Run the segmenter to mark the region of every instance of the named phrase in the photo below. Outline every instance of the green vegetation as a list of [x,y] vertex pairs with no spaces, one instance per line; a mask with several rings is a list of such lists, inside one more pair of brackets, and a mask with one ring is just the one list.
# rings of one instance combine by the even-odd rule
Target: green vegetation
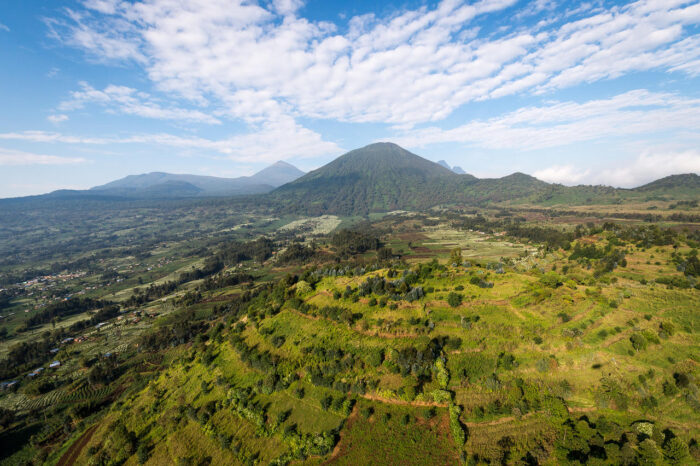
[[[152,207],[130,202],[121,214],[108,210],[92,218],[93,235],[78,226],[72,239],[67,229],[49,233],[34,247],[25,242],[39,234],[30,228],[24,238],[0,239],[4,252],[18,247],[1,266],[0,316],[0,463],[7,464],[469,464],[694,464],[699,461],[700,287],[697,270],[700,227],[687,219],[652,223],[630,211],[612,215],[603,203],[586,212],[500,204],[475,210],[462,206],[418,212],[397,212],[365,218],[332,218],[333,232],[323,220],[276,215],[275,206],[262,205],[235,219],[225,217],[226,208],[246,208],[244,201],[227,207],[217,199],[205,208],[202,200]],[[512,178],[513,191],[537,182],[519,175]],[[672,208],[693,216],[696,206],[676,202]],[[380,189],[365,200],[379,206]],[[74,212],[77,224],[90,213]],[[143,222],[151,214],[163,224]],[[322,209],[311,196],[309,206]]]

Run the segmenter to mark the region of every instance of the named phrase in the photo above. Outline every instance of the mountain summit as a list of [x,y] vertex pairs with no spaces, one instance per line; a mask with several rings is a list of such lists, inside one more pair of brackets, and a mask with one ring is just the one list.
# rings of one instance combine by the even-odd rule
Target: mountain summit
[[301,203],[308,210],[321,212],[327,210],[345,212],[358,214],[376,210],[393,210],[408,207],[418,207],[441,198],[445,188],[458,184],[461,179],[474,178],[469,175],[457,175],[447,168],[412,153],[395,144],[382,142],[369,145],[349,152],[320,168],[311,172],[300,178],[275,190],[271,195],[282,202],[293,202],[297,207]]
[[381,177],[391,174],[398,176],[413,176],[425,180],[437,177],[451,176],[454,174],[450,170],[410,152],[393,143],[381,142],[368,145],[364,147],[350,151],[322,167],[309,173],[294,182],[294,184],[302,184],[311,180],[332,177],[359,175],[371,177]]
[[450,167],[450,165],[444,160],[439,160],[437,163],[442,166],[448,169],[457,174],[466,174],[466,172],[459,166]]
[[304,175],[305,173],[289,163],[283,161],[279,161],[249,177],[250,180],[256,183],[277,187],[295,180]]

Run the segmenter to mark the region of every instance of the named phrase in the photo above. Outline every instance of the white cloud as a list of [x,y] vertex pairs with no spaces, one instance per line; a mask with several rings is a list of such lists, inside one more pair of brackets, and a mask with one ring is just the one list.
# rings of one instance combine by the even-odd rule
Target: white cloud
[[293,14],[303,6],[304,2],[303,0],[273,0],[272,4],[275,11],[283,15],[288,15]]
[[630,163],[621,164],[616,167],[604,170],[597,177],[602,184],[624,187],[635,187],[669,175],[677,174],[692,173],[700,174],[700,152],[695,150],[673,153],[643,153]]
[[533,175],[541,180],[568,185],[587,184],[598,184],[629,188],[633,188],[670,175],[692,173],[700,174],[700,152],[695,150],[677,152],[646,152],[641,154],[634,159],[596,170],[578,168],[571,165],[555,166],[536,171]]
[[581,170],[571,165],[557,165],[536,171],[532,174],[538,179],[552,183],[571,185],[581,184],[586,178],[590,174],[590,170]]
[[0,31],[10,32],[10,28],[2,23],[0,23]]
[[283,159],[298,158],[310,158],[328,155],[337,155],[343,151],[335,143],[324,141],[319,134],[301,126],[287,116],[274,121],[266,122],[259,126],[256,131],[245,134],[234,135],[224,139],[215,140],[198,137],[185,137],[164,133],[134,135],[123,137],[85,137],[65,135],[57,132],[31,131],[8,133],[0,133],[0,140],[15,140],[28,142],[91,145],[144,144],[212,152],[236,161],[249,162],[272,162]]
[[120,0],[84,0],[83,3],[85,7],[102,13],[111,15],[116,13],[119,8]]
[[52,114],[47,117],[47,118],[50,122],[54,124],[58,124],[62,122],[66,121],[70,118],[67,115],[63,114]]
[[86,159],[80,158],[62,157],[51,155],[38,154],[14,150],[8,149],[0,148],[0,166],[12,166],[35,165],[60,165],[86,163]]
[[[334,25],[295,16],[301,0],[276,0],[263,4],[225,0],[146,0],[140,1],[88,0],[84,12],[68,11],[66,20],[47,20],[54,37],[104,59],[131,60],[142,66],[159,89],[201,102],[211,101],[226,108],[229,115],[246,119],[277,118],[280,114],[356,122],[383,122],[406,126],[443,119],[465,103],[527,92],[544,92],[645,70],[675,71],[692,75],[700,74],[700,37],[694,32],[700,21],[700,4],[687,0],[642,0],[605,9],[588,4],[574,12],[561,11],[563,2],[539,0],[524,7],[548,11],[548,20],[534,26],[515,27],[515,31],[492,35],[480,32],[479,22],[490,14],[516,4],[515,0],[470,2],[445,0],[432,8],[426,6],[382,18],[371,15],[349,18],[347,32],[339,33]],[[244,109],[230,103],[244,101]]]
[[68,111],[83,108],[88,104],[93,103],[103,106],[114,112],[154,119],[179,120],[211,124],[221,124],[220,120],[201,111],[175,107],[164,108],[149,94],[125,86],[109,85],[103,90],[98,90],[84,82],[80,82],[81,90],[72,92],[70,99],[61,103],[58,108],[63,111]]
[[592,100],[584,103],[570,102],[560,102],[538,107],[526,107],[504,115],[486,120],[475,120],[452,129],[433,127],[405,132],[396,139],[397,143],[410,147],[422,147],[434,143],[457,142],[487,149],[506,149],[522,151],[542,149],[624,136],[658,134],[668,131],[688,130],[695,133],[700,126],[700,99],[683,98],[669,93],[655,93],[644,90],[634,90],[606,99]]

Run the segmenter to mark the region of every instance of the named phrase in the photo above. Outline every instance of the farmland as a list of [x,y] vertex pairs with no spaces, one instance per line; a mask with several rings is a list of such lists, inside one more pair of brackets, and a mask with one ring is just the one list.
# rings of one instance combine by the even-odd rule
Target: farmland
[[[20,439],[3,460],[8,464],[36,459],[50,463],[106,464],[110,463],[183,464],[355,464],[362,462],[408,464],[608,462],[638,461],[650,454],[669,462],[698,460],[698,362],[700,347],[696,269],[697,229],[668,229],[641,223],[590,222],[576,225],[560,217],[550,217],[543,227],[448,211],[425,215],[408,212],[379,216],[348,230],[318,230],[347,220],[303,218],[279,222],[260,233],[269,242],[237,236],[228,241],[209,243],[208,253],[177,259],[187,242],[157,248],[145,263],[166,263],[161,257],[175,257],[161,269],[122,268],[125,285],[95,290],[90,296],[103,299],[96,308],[13,334],[3,345],[4,354],[17,358],[17,346],[55,348],[55,352],[6,367],[7,380],[19,381],[1,392],[0,406],[6,418],[3,439]],[[62,362],[58,368],[46,368],[29,381],[26,372],[53,361]],[[89,273],[76,280],[91,281]]]

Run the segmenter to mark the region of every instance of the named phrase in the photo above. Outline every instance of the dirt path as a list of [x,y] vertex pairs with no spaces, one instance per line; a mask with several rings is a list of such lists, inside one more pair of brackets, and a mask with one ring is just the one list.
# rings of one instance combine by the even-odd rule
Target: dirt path
[[448,403],[443,403],[424,401],[414,401],[410,402],[402,400],[396,399],[392,399],[381,397],[377,395],[369,394],[363,394],[362,398],[387,404],[400,405],[419,407],[440,407],[444,408],[448,406]]
[[[356,327],[348,327],[348,329],[356,333],[371,337],[375,337],[387,339],[415,338],[419,336],[418,334],[410,332],[403,332],[395,334],[376,330],[364,330],[360,329]],[[322,320],[339,325],[343,324],[321,316],[309,315],[294,309],[286,309],[300,317],[315,321]]]
[[[513,416],[509,416],[503,417],[490,421],[482,422],[463,422],[468,427],[478,427],[491,426],[503,424],[515,421],[517,419]],[[532,416],[537,413],[530,412],[525,414],[526,415],[521,416],[519,420],[522,420]]]
[[358,407],[354,406],[353,410],[346,420],[339,434],[339,439],[331,453],[331,456],[325,461],[321,464],[326,465],[332,463],[336,459],[343,453],[345,443],[343,443],[344,437],[351,427],[357,418],[358,414]]
[[476,348],[470,348],[459,350],[450,351],[449,354],[454,355],[460,354],[473,353],[482,352],[484,348],[478,347]]
[[568,410],[570,414],[573,413],[587,413],[596,411],[598,409],[595,407],[569,407]]
[[615,338],[604,343],[603,348],[608,348],[614,344],[623,340],[629,337],[629,335],[633,333],[633,330],[626,330],[622,332],[622,334]]
[[75,464],[81,452],[90,440],[98,426],[99,425],[95,424],[88,429],[80,438],[80,439],[73,443],[66,452],[60,459],[57,463],[57,466],[67,466]]

